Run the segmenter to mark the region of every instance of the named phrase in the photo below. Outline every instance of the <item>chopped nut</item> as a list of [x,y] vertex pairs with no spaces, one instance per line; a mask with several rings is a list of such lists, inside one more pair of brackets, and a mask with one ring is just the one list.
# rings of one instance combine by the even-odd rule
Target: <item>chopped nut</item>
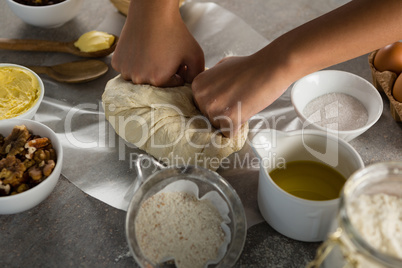
[[33,161],[34,159],[36,163],[39,164],[48,158],[49,158],[49,152],[47,157],[47,153],[42,149],[40,149],[36,151],[33,156]]
[[40,182],[43,176],[42,174],[42,170],[39,168],[35,166],[33,167],[31,167],[28,171],[31,178],[36,182]]
[[57,156],[55,151],[49,138],[37,136],[29,132],[25,125],[21,126],[15,126],[10,135],[5,138],[0,134],[0,196],[14,195],[30,189],[44,180],[52,173],[56,164]]
[[48,138],[44,137],[44,138],[39,137],[30,140],[26,142],[24,148],[27,149],[28,153],[24,156],[27,157],[25,158],[32,159],[34,153],[37,149],[46,147],[50,144],[50,140]]
[[27,169],[36,164],[34,160],[30,159],[25,159],[25,161],[23,162],[26,168]]
[[24,183],[24,184],[19,185],[16,191],[18,193],[24,192],[25,191],[29,189],[29,186],[28,185]]
[[4,139],[5,139],[3,135],[0,134],[0,149],[2,147],[4,143]]
[[2,154],[6,154],[9,156],[14,156],[20,153],[24,150],[24,146],[30,136],[31,135],[26,127],[27,126],[21,125],[23,126],[15,126],[13,129],[11,134],[4,139],[4,143],[0,149],[0,153]]
[[29,141],[28,141],[26,146],[38,148],[42,148],[45,147],[50,144],[50,140],[46,137],[42,138],[39,138],[33,139]]
[[11,188],[9,184],[5,185],[3,185],[1,179],[0,181],[0,196],[4,196],[9,195],[10,191]]
[[17,158],[14,156],[7,156],[7,157],[0,160],[0,170],[1,168],[0,176],[3,180],[3,184],[9,184],[14,187],[19,185],[20,183],[19,179],[20,180],[23,176],[23,174],[26,169],[25,165]]
[[49,160],[43,168],[43,176],[44,174],[47,178],[50,175],[53,170],[55,166],[55,162],[53,160]]
[[56,151],[52,148],[51,148],[47,149],[47,150],[49,154],[49,156],[48,160],[53,160],[55,163],[57,159]]
[[31,147],[27,146],[27,142],[24,147],[27,149],[27,154],[25,154],[25,157],[28,159],[32,159],[33,155],[33,154],[36,150],[36,148],[35,147]]

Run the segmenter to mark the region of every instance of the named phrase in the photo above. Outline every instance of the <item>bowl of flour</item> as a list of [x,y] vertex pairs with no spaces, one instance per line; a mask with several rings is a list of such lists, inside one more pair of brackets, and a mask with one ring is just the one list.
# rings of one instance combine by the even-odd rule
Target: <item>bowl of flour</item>
[[155,166],[137,163],[154,163],[155,159],[143,154],[137,161],[136,167],[139,178],[143,174],[151,174],[145,178],[140,178],[143,182],[133,196],[128,209],[126,219],[126,235],[130,250],[136,261],[142,267],[163,267],[168,264],[177,267],[231,267],[235,264],[243,249],[246,236],[246,221],[244,209],[240,199],[233,188],[219,175],[213,171],[194,166],[172,167],[165,168],[157,162]]
[[291,94],[291,99],[294,109],[302,123],[302,129],[316,129],[336,135],[345,140],[349,141],[357,137],[363,133],[376,123],[382,114],[383,108],[383,102],[381,96],[373,85],[366,80],[354,74],[345,71],[329,70],[324,70],[307,75],[296,82],[293,86]]

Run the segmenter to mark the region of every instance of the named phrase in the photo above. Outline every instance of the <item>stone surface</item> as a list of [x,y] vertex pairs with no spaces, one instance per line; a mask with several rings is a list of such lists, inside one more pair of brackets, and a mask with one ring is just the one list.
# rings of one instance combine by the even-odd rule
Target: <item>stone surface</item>
[[[134,260],[130,255],[125,236],[125,212],[113,208],[85,194],[66,179],[62,177],[53,193],[40,205],[29,211],[14,215],[0,215],[0,266],[7,267],[138,267]],[[242,18],[268,40],[272,40],[287,31],[348,1],[328,0],[218,0],[214,1]],[[265,222],[249,228],[244,251],[235,267],[302,267],[313,258],[319,243],[303,243],[289,239],[277,233]],[[24,38],[51,39],[61,41],[68,41],[78,37],[82,33],[92,29],[101,23],[104,14],[113,7],[108,0],[99,0],[95,1],[84,1],[82,10],[76,18],[62,27],[55,29],[43,29],[26,25],[10,11],[5,1],[0,1],[0,37],[5,38]],[[394,122],[389,112],[388,101],[384,95],[384,111],[378,123],[365,133],[351,143],[361,155],[365,164],[390,160],[401,160],[402,138],[401,131],[402,125]],[[44,65],[52,62],[51,54],[41,53],[17,52],[0,50],[0,61],[28,65]],[[371,76],[367,62],[367,55],[332,67],[330,67],[355,73],[371,81]]]

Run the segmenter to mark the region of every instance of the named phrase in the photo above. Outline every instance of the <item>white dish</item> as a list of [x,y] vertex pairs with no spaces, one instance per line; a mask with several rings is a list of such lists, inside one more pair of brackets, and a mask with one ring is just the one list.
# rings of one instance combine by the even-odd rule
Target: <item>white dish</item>
[[15,64],[5,63],[0,63],[0,68],[3,67],[16,67],[21,68],[28,71],[34,75],[35,76],[39,83],[40,90],[40,94],[38,99],[31,108],[24,113],[20,115],[14,117],[12,118],[19,119],[32,119],[35,115],[40,106],[42,101],[44,97],[45,90],[43,82],[41,78],[34,72],[28,68],[27,67]]
[[57,157],[57,161],[53,171],[46,179],[34,187],[24,192],[10,196],[4,196],[0,197],[0,214],[11,214],[23,212],[36,206],[49,196],[58,182],[61,172],[63,160],[63,150],[61,142],[53,130],[41,123],[32,120],[22,119],[9,119],[0,121],[0,132],[4,137],[8,136],[16,125],[25,125],[33,134],[42,136],[43,137],[48,137],[51,141],[54,149],[55,149]]
[[[297,81],[293,86],[291,94],[291,100],[295,111],[303,124],[303,128],[310,128],[328,132],[341,138],[347,141],[351,140],[362,134],[378,121],[383,111],[383,102],[381,97],[376,88],[366,80],[354,74],[343,71],[331,70],[326,70],[310,74]],[[323,127],[316,123],[310,122],[303,112],[305,108],[310,102],[318,97],[329,93],[342,93],[347,94],[355,98],[363,104],[367,111],[368,115],[367,123],[362,127],[352,130],[335,130]]]
[[324,241],[330,230],[330,226],[336,215],[339,203],[339,198],[325,201],[315,201],[299,198],[288,193],[279,187],[271,178],[269,174],[279,163],[284,162],[303,160],[308,160],[322,163],[332,167],[347,178],[354,172],[359,169],[364,167],[364,163],[359,155],[353,147],[345,141],[329,134],[315,130],[300,130],[287,133],[271,129],[256,134],[252,140],[252,147],[254,151],[260,158],[260,167],[258,193],[258,204],[260,212],[266,221],[276,230],[280,233],[293,239],[308,242]]
[[8,5],[12,11],[14,13],[22,20],[26,23],[34,26],[46,28],[53,28],[61,26],[75,17],[78,13],[82,4],[83,0],[67,0],[57,4],[52,5],[40,6],[31,6],[18,3],[12,0],[7,0]]

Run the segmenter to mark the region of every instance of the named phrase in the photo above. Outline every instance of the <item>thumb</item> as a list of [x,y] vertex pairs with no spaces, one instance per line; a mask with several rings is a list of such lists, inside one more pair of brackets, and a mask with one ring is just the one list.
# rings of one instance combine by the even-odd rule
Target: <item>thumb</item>
[[185,82],[190,83],[192,83],[195,77],[199,74],[205,70],[205,61],[202,59],[197,61],[191,62],[185,67],[187,67],[186,71],[182,77],[184,78]]

